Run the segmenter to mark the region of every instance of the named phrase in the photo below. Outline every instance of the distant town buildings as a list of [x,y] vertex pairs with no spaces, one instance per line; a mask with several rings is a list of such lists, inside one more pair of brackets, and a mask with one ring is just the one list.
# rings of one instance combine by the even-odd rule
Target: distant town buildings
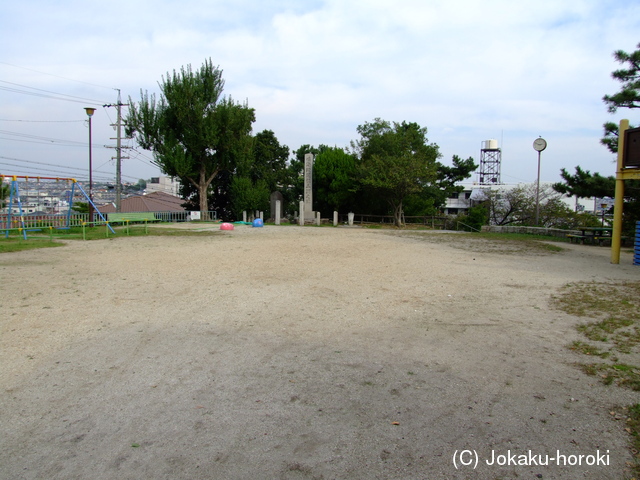
[[[0,209],[0,213],[8,213],[10,208],[12,214],[19,214],[21,209],[22,214],[60,214],[68,211],[73,191],[73,203],[80,202],[86,203],[87,199],[82,194],[78,186],[74,186],[71,180],[40,180],[35,177],[26,180],[22,179],[16,183],[20,199],[19,206],[16,198],[10,206],[9,197],[5,201],[5,207]],[[185,210],[179,205],[185,201],[178,197],[179,182],[170,177],[156,177],[147,182],[147,189],[142,189],[139,183],[123,183],[122,203],[129,205],[137,204],[139,208],[144,204],[140,202],[126,202],[128,198],[145,196],[145,194],[158,193],[163,195],[154,195],[156,202],[151,197],[147,203],[155,208],[166,208],[158,211],[168,211]],[[115,211],[115,185],[110,183],[98,183],[94,182],[92,190],[93,201],[100,210]],[[88,195],[89,187],[88,182],[78,182]],[[11,180],[5,176],[4,185],[10,184]]]
[[[508,190],[516,187],[530,184],[521,183],[519,184],[481,185],[477,184],[466,185],[462,185],[464,189],[462,192],[453,194],[446,202],[443,212],[446,215],[451,215],[466,214],[469,208],[481,202],[485,197],[483,191],[488,190]],[[568,207],[575,211],[591,212],[599,215],[602,211],[602,203],[612,204],[612,199],[598,199],[600,198],[579,199],[576,197],[569,197],[563,196],[562,200],[566,203]]]

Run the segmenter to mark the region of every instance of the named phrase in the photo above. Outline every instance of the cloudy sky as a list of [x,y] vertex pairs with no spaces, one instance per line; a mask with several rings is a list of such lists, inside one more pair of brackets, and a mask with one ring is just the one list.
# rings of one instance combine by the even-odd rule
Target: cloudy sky
[[[502,150],[502,182],[511,183],[536,181],[538,157],[531,144],[540,135],[549,142],[542,156],[541,181],[558,181],[560,169],[579,166],[608,175],[614,174],[613,156],[599,144],[603,123],[627,118],[640,124],[640,112],[625,110],[609,115],[601,96],[615,93],[620,85],[609,74],[619,66],[611,54],[616,50],[634,51],[640,41],[640,1],[556,0],[298,0],[137,0],[101,2],[68,0],[26,0],[0,3],[0,174],[88,177],[88,128],[84,106],[97,107],[93,120],[93,179],[114,179],[113,141],[116,109],[102,105],[116,103],[119,88],[123,101],[140,99],[140,89],[157,93],[163,75],[190,63],[196,69],[208,58],[223,70],[225,93],[257,110],[254,131],[273,130],[279,141],[294,150],[304,144],[346,147],[357,137],[356,126],[379,117],[391,121],[412,121],[428,128],[428,140],[439,145],[446,164],[454,154],[479,160],[483,140],[497,139]],[[139,149],[129,151],[123,165],[124,181],[160,175],[149,154]]]

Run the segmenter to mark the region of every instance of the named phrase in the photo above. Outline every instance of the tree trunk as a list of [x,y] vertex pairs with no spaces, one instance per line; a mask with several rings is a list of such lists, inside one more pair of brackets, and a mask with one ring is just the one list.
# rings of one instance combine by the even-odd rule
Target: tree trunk
[[199,200],[201,215],[201,220],[205,221],[209,220],[208,213],[208,202],[207,191],[211,181],[207,182],[206,173],[203,167],[200,172],[198,187],[199,195]]
[[401,227],[403,226],[402,221],[402,201],[396,205],[392,204],[392,206],[394,213],[394,223],[396,227]]

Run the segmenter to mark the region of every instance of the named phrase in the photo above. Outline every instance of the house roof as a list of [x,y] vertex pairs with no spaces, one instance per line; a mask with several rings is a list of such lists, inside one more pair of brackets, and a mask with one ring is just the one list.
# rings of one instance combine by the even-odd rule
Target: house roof
[[[186,210],[182,205],[185,201],[178,197],[161,192],[155,192],[145,195],[140,195],[128,197],[121,200],[121,213],[142,212],[181,212]],[[102,213],[112,213],[117,210],[113,204],[99,205],[98,208]]]

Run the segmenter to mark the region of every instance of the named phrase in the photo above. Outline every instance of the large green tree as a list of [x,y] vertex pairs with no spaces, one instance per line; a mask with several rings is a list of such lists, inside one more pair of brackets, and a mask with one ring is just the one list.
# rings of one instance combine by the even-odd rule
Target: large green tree
[[[270,193],[284,188],[287,184],[287,162],[289,154],[289,147],[280,144],[273,131],[265,130],[253,136],[252,154],[236,164],[231,183],[231,196],[234,214],[239,217],[244,210],[257,210],[268,211],[270,207]],[[272,217],[273,212],[269,212]]]
[[357,181],[357,160],[354,155],[347,153],[344,149],[337,147],[325,147],[315,158],[313,170],[314,207],[321,212],[342,211],[353,210],[355,202],[355,195],[359,188]]
[[282,188],[287,182],[286,169],[290,151],[288,147],[280,144],[273,131],[269,130],[265,130],[255,135],[254,140],[252,159],[253,163],[250,168],[249,175],[253,181],[264,180],[268,189],[272,192]]
[[153,153],[155,162],[165,174],[180,178],[181,182],[190,184],[198,191],[200,211],[208,211],[208,189],[218,174],[240,160],[251,155],[252,142],[251,135],[252,124],[255,120],[254,110],[222,95],[224,84],[221,70],[213,65],[210,59],[205,61],[200,69],[193,71],[190,65],[165,76],[160,83],[162,93],[157,101],[155,94],[141,91],[141,100],[137,104],[129,98],[130,110],[125,122],[127,135],[133,137],[141,147]]
[[[603,198],[608,197],[613,198],[615,195],[615,176],[609,176],[605,177],[596,172],[592,173],[577,166],[574,174],[569,173],[566,169],[561,169],[561,176],[564,182],[559,182],[552,185],[555,191],[580,198]],[[625,183],[625,194],[624,198],[625,204],[623,212],[623,231],[627,234],[631,235],[635,228],[635,222],[640,216],[640,181],[636,180],[627,180]]]
[[[609,113],[616,113],[619,108],[626,108],[633,109],[640,108],[640,42],[636,51],[629,53],[622,50],[618,50],[613,54],[616,61],[626,67],[614,71],[611,75],[615,79],[622,83],[619,91],[612,95],[604,95],[603,100],[608,107]],[[618,141],[618,124],[611,122],[607,122],[603,125],[604,129],[604,136],[600,142],[614,153],[617,153]]]
[[553,187],[557,192],[580,198],[589,198],[594,197],[601,198],[614,196],[615,186],[615,177],[611,176],[607,177],[603,177],[598,173],[592,173],[577,166],[574,174],[569,173],[565,168],[561,169],[561,177],[564,182],[553,183]]
[[[626,67],[614,71],[611,76],[622,83],[620,90],[612,95],[605,95],[603,99],[610,113],[615,113],[620,108],[626,108],[633,109],[640,108],[640,42],[637,50],[631,53],[620,50],[614,52],[614,58]],[[614,197],[615,193],[615,176],[604,177],[597,172],[592,173],[577,166],[573,175],[565,169],[560,170],[563,182],[553,184],[554,191],[583,198],[597,197],[595,198]],[[632,180],[625,182],[625,202],[623,222],[623,230],[627,233],[632,234],[634,227],[634,223],[640,216],[640,181]],[[612,153],[616,153],[618,148],[618,125],[612,122],[604,123],[605,136],[601,141]]]
[[424,185],[434,181],[437,176],[437,160],[440,156],[438,145],[429,144],[426,136],[427,130],[416,123],[398,122],[391,123],[378,118],[371,122],[367,122],[357,128],[360,138],[352,143],[352,149],[359,159],[360,181],[362,185],[374,191],[387,202],[393,213],[395,226],[402,226],[403,201],[410,195],[420,192]]
[[406,215],[411,216],[436,215],[446,205],[446,200],[454,194],[462,192],[465,188],[458,183],[472,176],[472,172],[476,170],[478,166],[471,157],[463,161],[459,156],[455,155],[452,158],[452,165],[450,166],[438,162],[436,168],[437,172],[436,179],[430,183],[423,184],[421,191],[408,197],[404,203],[404,208]]

